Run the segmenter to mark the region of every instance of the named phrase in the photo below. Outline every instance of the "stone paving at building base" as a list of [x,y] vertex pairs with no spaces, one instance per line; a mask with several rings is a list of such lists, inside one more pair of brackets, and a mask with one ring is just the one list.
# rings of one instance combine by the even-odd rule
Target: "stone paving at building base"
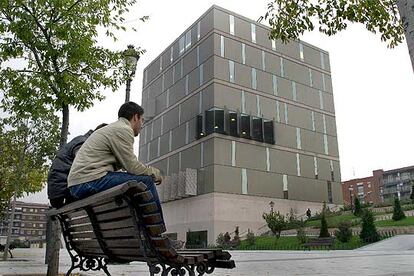
[[[230,251],[236,263],[236,268],[231,270],[218,269],[211,275],[220,276],[236,276],[253,275],[257,276],[278,275],[329,275],[388,276],[414,276],[414,234],[395,237],[357,250],[325,251]],[[45,249],[17,249],[13,251],[16,258],[8,261],[0,261],[0,276],[13,275],[45,275],[46,269],[44,262]],[[134,262],[127,265],[109,265],[109,270],[113,276],[122,275],[128,276],[149,275],[147,266],[143,263]],[[70,257],[63,248],[60,253],[60,272],[65,274],[70,266]],[[82,272],[81,275],[103,275],[103,272]],[[76,269],[73,273],[80,273]]]

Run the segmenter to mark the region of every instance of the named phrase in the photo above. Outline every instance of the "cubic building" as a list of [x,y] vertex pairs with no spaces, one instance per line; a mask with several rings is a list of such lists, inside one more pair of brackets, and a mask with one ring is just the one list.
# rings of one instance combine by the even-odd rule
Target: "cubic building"
[[333,95],[329,57],[327,52],[302,41],[296,41],[286,44],[268,38],[268,27],[217,6],[213,6],[187,29],[153,61],[144,69],[142,102],[147,120],[140,136],[139,155],[140,160],[161,169],[167,177],[159,187],[168,233],[190,243],[213,244],[219,233],[233,232],[238,225],[242,236],[249,228],[256,233],[265,225],[262,214],[269,211],[269,204],[284,215],[291,210],[301,217],[309,207],[313,211],[320,210],[323,201],[333,205],[342,204],[342,192]]
[[[46,238],[46,212],[49,208],[47,204],[29,203],[18,201],[16,203],[15,211],[12,228],[12,240],[16,240],[32,242],[44,242]],[[0,236],[7,237],[9,223],[10,223],[11,212],[11,208],[5,211],[3,218],[0,221]]]

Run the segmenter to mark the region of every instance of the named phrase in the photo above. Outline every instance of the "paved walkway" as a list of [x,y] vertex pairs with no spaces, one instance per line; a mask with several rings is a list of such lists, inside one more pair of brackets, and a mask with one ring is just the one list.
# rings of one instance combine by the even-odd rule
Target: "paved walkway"
[[[249,275],[262,276],[289,275],[330,276],[334,275],[343,276],[355,275],[362,276],[414,276],[414,235],[406,235],[392,238],[374,245],[357,250],[335,251],[231,251],[237,267],[232,270],[217,269],[213,275],[218,276],[245,276]],[[11,261],[0,261],[0,275],[40,275],[46,273],[46,267],[43,263],[44,249],[18,249],[14,251],[16,258]],[[145,264],[135,262],[128,265],[115,265],[109,266],[109,271],[114,275],[136,276],[141,275],[149,275],[148,270]],[[60,272],[66,272],[69,267],[70,259],[65,250],[61,250],[60,267]],[[102,275],[102,273],[88,272],[81,275]]]

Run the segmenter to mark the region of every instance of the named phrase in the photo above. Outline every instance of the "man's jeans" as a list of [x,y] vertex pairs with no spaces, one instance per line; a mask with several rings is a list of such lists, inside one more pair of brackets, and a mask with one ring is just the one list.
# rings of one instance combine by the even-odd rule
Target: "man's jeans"
[[151,176],[140,175],[136,175],[124,172],[108,172],[105,176],[99,179],[74,186],[70,187],[70,192],[73,197],[77,200],[79,200],[121,184],[131,180],[135,180],[143,183],[147,186],[147,190],[151,191],[155,202],[160,212],[162,219],[163,216],[160,202],[154,181]]

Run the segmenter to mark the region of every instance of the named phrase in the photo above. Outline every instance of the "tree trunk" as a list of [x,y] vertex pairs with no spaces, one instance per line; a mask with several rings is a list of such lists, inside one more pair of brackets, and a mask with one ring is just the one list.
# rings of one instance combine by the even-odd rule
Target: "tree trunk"
[[8,253],[11,242],[12,229],[14,221],[15,208],[16,204],[16,193],[14,193],[13,198],[12,205],[12,209],[10,215],[9,223],[8,228],[7,239],[6,244],[4,249],[3,260],[7,260],[8,258]]
[[397,2],[396,2],[400,15],[404,29],[406,39],[413,70],[414,72],[414,0],[397,0]]
[[[58,275],[59,265],[60,236],[60,229],[59,225],[58,220],[51,220],[50,217],[47,217],[47,223],[51,225],[51,231],[47,231],[47,235],[52,235],[47,238],[46,250],[45,259],[45,263],[48,264],[47,276],[53,276]],[[62,124],[61,131],[60,144],[59,149],[63,147],[67,142],[68,131],[69,123],[69,107],[66,103],[62,107]]]

